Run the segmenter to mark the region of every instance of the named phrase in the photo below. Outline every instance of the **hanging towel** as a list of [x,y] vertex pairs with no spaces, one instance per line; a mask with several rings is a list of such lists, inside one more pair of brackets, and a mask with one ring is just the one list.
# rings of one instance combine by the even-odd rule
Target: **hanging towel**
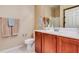
[[15,19],[12,17],[8,17],[8,25],[9,27],[13,27],[15,24]]

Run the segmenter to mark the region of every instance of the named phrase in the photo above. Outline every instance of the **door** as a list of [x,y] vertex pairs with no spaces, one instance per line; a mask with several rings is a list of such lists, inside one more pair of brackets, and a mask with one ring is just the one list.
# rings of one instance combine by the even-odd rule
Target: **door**
[[40,32],[35,32],[35,51],[39,53],[43,52],[42,51],[42,33]]
[[43,33],[42,40],[42,52],[45,53],[53,53],[54,52],[55,54],[56,50],[56,36],[48,34]]
[[63,37],[57,37],[57,52],[64,53],[77,53],[78,51],[78,46],[79,42],[77,42],[77,40],[69,38]]

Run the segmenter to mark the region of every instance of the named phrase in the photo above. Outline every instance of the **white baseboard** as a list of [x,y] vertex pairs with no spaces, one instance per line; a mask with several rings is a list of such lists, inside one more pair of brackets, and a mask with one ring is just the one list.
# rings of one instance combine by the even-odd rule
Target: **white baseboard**
[[18,46],[7,49],[0,51],[0,53],[5,53],[9,51],[11,51],[15,49],[17,49],[23,46],[24,45],[18,45]]

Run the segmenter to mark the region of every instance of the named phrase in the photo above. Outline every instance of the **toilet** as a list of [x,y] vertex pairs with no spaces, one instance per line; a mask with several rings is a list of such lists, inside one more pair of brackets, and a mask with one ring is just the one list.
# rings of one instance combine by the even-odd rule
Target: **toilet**
[[26,50],[27,48],[27,52],[32,52],[32,47],[34,43],[34,39],[32,38],[27,39],[25,41],[26,46],[27,44]]

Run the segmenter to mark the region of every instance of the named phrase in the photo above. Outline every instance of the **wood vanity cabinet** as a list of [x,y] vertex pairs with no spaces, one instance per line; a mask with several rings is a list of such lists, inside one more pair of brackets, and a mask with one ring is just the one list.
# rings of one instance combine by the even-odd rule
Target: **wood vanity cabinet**
[[53,53],[54,52],[55,54],[56,50],[56,36],[44,33],[39,32],[35,32],[35,51],[39,53],[50,53],[48,52]]
[[42,51],[42,33],[40,32],[35,32],[35,51],[39,53],[43,52]]
[[78,53],[79,51],[79,40],[71,38],[63,37],[57,37],[57,52],[62,53]]
[[70,38],[62,36],[58,36],[56,35],[50,34],[39,32],[35,32],[35,51],[41,53],[79,53],[79,40],[78,39]]
[[42,52],[45,53],[53,53],[54,52],[55,54],[56,50],[56,36],[44,33],[42,35]]

